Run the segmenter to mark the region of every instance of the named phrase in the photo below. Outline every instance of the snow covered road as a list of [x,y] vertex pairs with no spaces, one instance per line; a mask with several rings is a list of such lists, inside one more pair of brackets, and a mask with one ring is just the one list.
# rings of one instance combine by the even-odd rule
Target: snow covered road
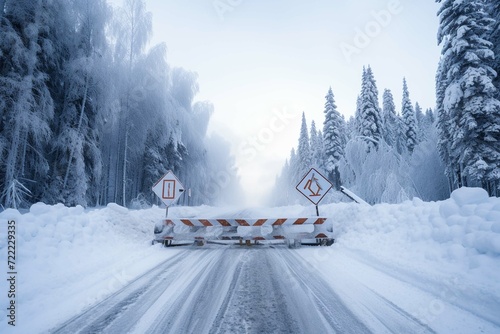
[[[212,245],[204,248],[190,247],[163,262],[111,296],[50,332],[59,333],[280,333],[423,333],[448,332],[449,328],[432,328],[417,316],[415,305],[424,305],[436,298],[427,292],[400,281],[359,261],[347,254],[340,252],[338,266],[331,268],[320,268],[322,253],[331,255],[331,248],[313,247],[291,250],[281,246],[255,246],[249,247]],[[494,333],[498,327],[466,311],[450,305],[445,305],[461,317],[454,332],[471,333],[478,329],[466,324],[482,322],[484,332]],[[324,279],[324,274],[333,274],[329,281]],[[384,290],[379,287],[388,284]]]

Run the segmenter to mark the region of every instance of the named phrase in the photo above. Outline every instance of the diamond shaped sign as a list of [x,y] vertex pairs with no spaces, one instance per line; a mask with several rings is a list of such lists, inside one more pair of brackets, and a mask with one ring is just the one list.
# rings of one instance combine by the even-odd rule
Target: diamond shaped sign
[[311,168],[296,187],[296,189],[313,203],[313,204],[318,205],[318,204],[326,194],[333,186],[326,177],[325,177],[315,169]]
[[179,198],[184,191],[184,187],[181,183],[173,173],[172,171],[168,171],[161,179],[157,181],[155,185],[153,185],[152,189],[155,194],[160,198],[165,205],[169,206]]

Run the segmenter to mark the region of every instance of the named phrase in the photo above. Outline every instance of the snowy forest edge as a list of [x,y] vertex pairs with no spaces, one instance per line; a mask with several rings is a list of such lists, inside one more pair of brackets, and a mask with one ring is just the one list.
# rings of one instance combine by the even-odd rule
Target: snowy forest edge
[[[276,185],[272,197],[275,205],[281,205],[306,202],[294,191],[293,180],[306,173],[309,166],[323,170],[338,191],[341,184],[351,189],[370,203],[396,203],[415,197],[428,201],[446,199],[453,190],[464,186],[484,188],[492,196],[499,196],[500,190],[500,68],[500,3],[492,0],[473,0],[469,1],[435,0],[442,5],[438,13],[440,23],[438,38],[442,50],[436,78],[436,109],[428,108],[424,113],[418,102],[412,105],[407,81],[402,79],[403,88],[402,105],[398,112],[390,89],[384,89],[382,97],[382,108],[379,103],[379,94],[374,74],[370,66],[363,68],[361,91],[358,98],[355,116],[346,121],[337,109],[331,86],[326,96],[323,126],[319,130],[313,120],[309,130],[304,113],[297,147],[292,149],[290,156],[276,180]],[[339,200],[339,193],[329,195],[329,201]]]

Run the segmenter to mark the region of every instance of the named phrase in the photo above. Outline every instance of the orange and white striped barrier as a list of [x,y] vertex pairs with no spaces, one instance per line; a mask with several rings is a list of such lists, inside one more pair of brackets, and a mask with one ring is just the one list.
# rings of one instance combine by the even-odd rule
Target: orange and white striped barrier
[[198,226],[207,227],[218,226],[216,227],[243,226],[271,226],[294,225],[305,225],[309,224],[318,225],[324,224],[327,220],[327,218],[289,218],[267,219],[196,219],[190,218],[188,219],[164,219],[165,225],[184,225],[193,227]]
[[328,218],[312,217],[306,218],[277,218],[249,219],[245,218],[227,219],[171,218],[173,219],[164,219],[161,224],[157,224],[155,228],[155,242],[162,242],[176,240],[181,240],[186,241],[191,240],[195,241],[222,240],[256,241],[265,240],[291,240],[298,241],[306,239],[315,239],[320,244],[328,243],[330,240],[333,244],[332,227],[328,222]]

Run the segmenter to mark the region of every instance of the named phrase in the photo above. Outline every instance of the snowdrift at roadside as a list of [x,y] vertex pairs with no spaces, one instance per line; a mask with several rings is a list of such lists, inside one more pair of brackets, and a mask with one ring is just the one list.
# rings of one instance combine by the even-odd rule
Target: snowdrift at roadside
[[417,265],[435,263],[441,266],[456,265],[462,273],[473,272],[488,279],[500,274],[500,198],[489,197],[484,189],[477,188],[462,188],[453,192],[450,199],[439,202],[423,202],[417,198],[397,205],[381,204],[373,206],[345,204],[334,204],[326,206],[322,213],[334,219],[334,230],[338,233],[337,237],[340,245],[353,250],[362,250],[370,257],[389,260],[394,263],[401,263]]
[[[103,208],[86,210],[81,206],[68,208],[61,204],[52,206],[38,203],[31,206],[29,212],[22,214],[15,210],[9,209],[0,213],[3,229],[0,240],[0,263],[7,264],[7,251],[5,233],[7,220],[16,220],[16,257],[17,285],[16,289],[17,317],[16,327],[7,326],[6,320],[7,298],[2,298],[0,307],[0,333],[34,333],[46,331],[63,319],[67,319],[121,288],[136,277],[165,259],[176,254],[179,250],[173,250],[167,254],[158,247],[151,247],[152,231],[155,222],[163,217],[166,211],[156,208],[134,211],[112,203]],[[2,294],[8,290],[3,279],[0,284],[0,290]]]
[[[442,300],[466,310],[500,326],[498,318],[500,311],[500,282],[498,278],[500,274],[500,198],[489,198],[484,189],[472,188],[462,188],[453,192],[450,199],[439,202],[422,202],[419,198],[399,204],[381,204],[373,206],[346,204],[330,204],[320,209],[324,215],[331,217],[334,221],[333,229],[337,236],[336,249],[353,257],[398,279],[409,283],[435,296],[435,301],[414,315],[420,319],[437,319],[443,310],[440,305]],[[324,264],[335,266],[333,261]],[[333,269],[332,280],[336,277]],[[452,324],[454,319],[448,319]]]

